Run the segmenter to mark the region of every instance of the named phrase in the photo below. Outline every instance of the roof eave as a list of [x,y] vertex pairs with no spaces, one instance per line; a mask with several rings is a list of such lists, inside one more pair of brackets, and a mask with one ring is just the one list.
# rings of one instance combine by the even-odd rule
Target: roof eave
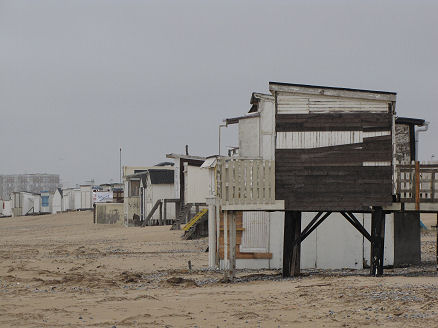
[[384,101],[392,102],[396,101],[396,93],[394,92],[371,90],[358,89],[334,87],[323,86],[313,85],[297,84],[277,82],[269,82],[269,89],[272,94],[276,92],[283,92],[304,94],[319,95],[324,95],[329,96],[353,98],[377,100]]

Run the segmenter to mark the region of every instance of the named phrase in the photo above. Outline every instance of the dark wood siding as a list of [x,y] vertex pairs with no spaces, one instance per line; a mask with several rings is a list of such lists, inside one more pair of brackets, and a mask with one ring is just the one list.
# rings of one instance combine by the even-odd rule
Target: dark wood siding
[[[363,142],[351,144],[305,149],[276,149],[275,159],[276,171],[276,199],[285,200],[286,210],[367,210],[371,206],[383,206],[392,203],[392,166],[364,166],[363,162],[392,162],[392,139],[391,135],[382,136],[363,138]],[[385,113],[337,113],[333,114],[285,114],[276,116],[276,132],[317,131],[362,131],[367,132],[392,130],[392,115]]]

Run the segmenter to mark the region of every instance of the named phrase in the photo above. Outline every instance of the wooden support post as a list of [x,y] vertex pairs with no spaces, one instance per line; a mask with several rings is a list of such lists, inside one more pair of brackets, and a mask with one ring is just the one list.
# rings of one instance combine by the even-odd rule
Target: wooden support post
[[383,275],[384,249],[385,222],[385,214],[381,207],[376,207],[372,213],[371,230],[371,246],[370,275],[375,276],[379,276]]
[[220,267],[220,259],[219,255],[220,247],[220,208],[218,200],[216,199],[215,207],[216,213],[216,257],[215,262],[217,267]]
[[208,206],[208,253],[209,251],[208,260],[208,264],[209,268],[216,268],[216,207],[216,197],[207,197],[206,201]]
[[223,214],[224,220],[223,218],[224,224],[224,254],[223,258],[224,274],[224,278],[227,279],[228,279],[228,271],[229,267],[228,262],[228,211],[224,211],[224,216]]
[[295,211],[285,211],[284,228],[284,233],[283,256],[283,277],[296,276],[300,274],[300,242],[294,244],[294,241],[300,238],[301,232],[301,212]]
[[176,222],[175,226],[175,230],[181,230],[180,220],[181,210],[181,201],[179,200],[175,202],[175,224]]
[[163,203],[163,220],[165,226],[167,223],[167,202],[164,198]]
[[230,266],[229,264],[230,273],[229,275],[230,279],[234,279],[235,275],[236,265],[236,212],[232,210],[231,214],[230,231]]
[[438,214],[437,212],[436,227],[436,252],[437,268],[437,272],[438,270]]
[[420,209],[420,176],[419,161],[415,161],[415,201],[416,211],[419,211]]
[[163,208],[162,210],[163,205],[162,201],[160,201],[159,206],[159,225],[163,225]]

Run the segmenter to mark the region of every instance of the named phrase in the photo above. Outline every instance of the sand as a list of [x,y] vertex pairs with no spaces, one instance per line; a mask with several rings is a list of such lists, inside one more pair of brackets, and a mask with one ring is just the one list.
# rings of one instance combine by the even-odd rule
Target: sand
[[[423,233],[423,265],[416,267],[386,270],[384,277],[375,278],[367,276],[367,271],[306,271],[302,277],[281,280],[278,271],[240,271],[234,283],[222,283],[222,272],[207,270],[206,239],[191,241],[180,240],[181,231],[170,231],[168,227],[128,228],[116,225],[93,225],[90,211],[33,217],[6,218],[0,219],[0,327],[264,327],[360,327],[364,326],[413,327],[438,327],[438,278],[435,265],[434,230]],[[193,270],[188,270],[187,263],[190,259]]]

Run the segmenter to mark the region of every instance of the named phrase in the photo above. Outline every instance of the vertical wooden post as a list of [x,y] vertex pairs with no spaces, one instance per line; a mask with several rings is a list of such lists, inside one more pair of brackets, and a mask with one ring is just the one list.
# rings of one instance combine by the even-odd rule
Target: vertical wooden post
[[300,243],[294,244],[294,241],[300,237],[301,231],[301,212],[295,211],[285,211],[284,228],[284,233],[283,256],[283,277],[296,276],[300,274]]
[[416,211],[419,211],[420,209],[420,176],[419,161],[415,161],[415,201]]
[[207,197],[206,200],[208,207],[208,253],[209,251],[208,260],[208,264],[209,268],[216,268],[216,219],[215,214],[216,216],[216,210],[215,206],[216,202],[216,197]]
[[175,202],[175,230],[181,230],[180,221],[181,217],[181,200],[179,200]]
[[375,276],[379,276],[383,275],[384,249],[385,223],[385,214],[381,207],[377,207],[372,211],[371,228],[371,244],[370,275]]
[[437,268],[437,272],[438,270],[438,214],[437,212],[436,227],[436,252]]
[[228,271],[229,267],[228,262],[228,211],[224,211],[224,220],[223,218],[224,224],[224,254],[223,258],[224,266],[225,278],[228,278]]
[[219,257],[220,245],[220,207],[219,202],[216,198],[215,208],[216,214],[216,257],[215,262],[217,267],[220,267],[220,255]]
[[162,205],[163,205],[162,201],[160,201],[159,206],[159,225],[163,225],[163,216]]
[[230,269],[230,273],[229,275],[230,279],[234,279],[235,275],[236,265],[236,212],[232,210],[231,214],[230,231],[230,266],[229,264]]
[[167,203],[166,199],[163,199],[163,217],[164,225],[168,224],[167,223]]

